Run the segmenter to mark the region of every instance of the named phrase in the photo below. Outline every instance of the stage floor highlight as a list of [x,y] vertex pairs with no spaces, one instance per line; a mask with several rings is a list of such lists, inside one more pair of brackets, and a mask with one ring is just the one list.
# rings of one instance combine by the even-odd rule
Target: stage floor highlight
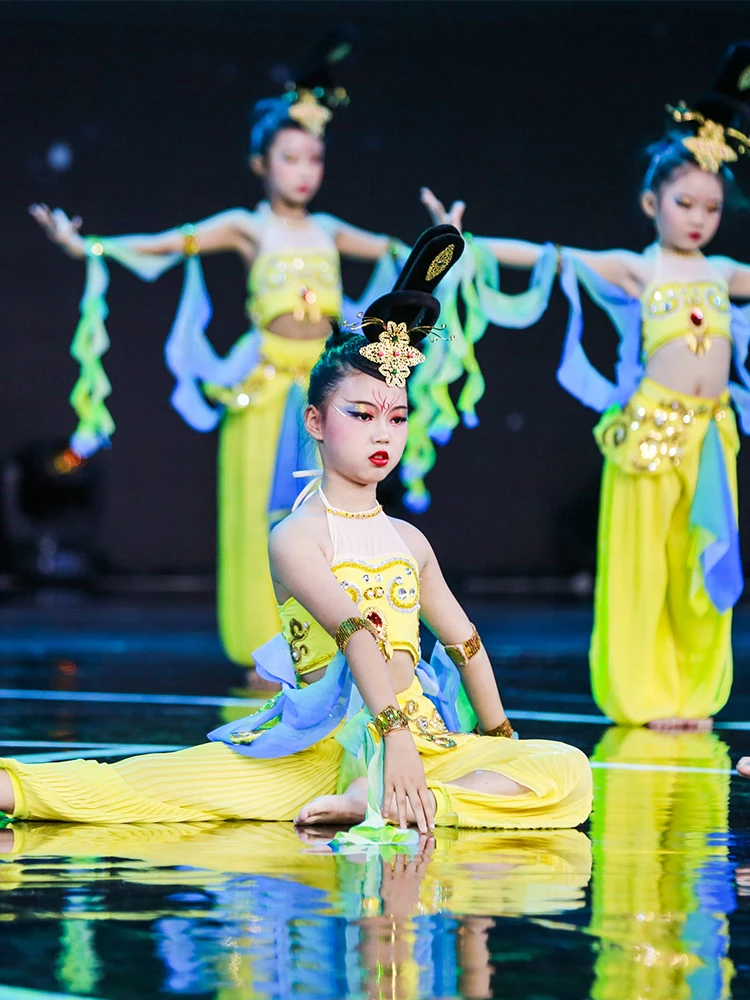
[[[596,788],[593,818],[581,831],[443,831],[414,858],[384,854],[337,856],[319,851],[330,832],[298,834],[290,824],[234,823],[97,826],[19,823],[0,831],[0,999],[20,1000],[61,995],[116,1000],[170,996],[216,1000],[301,997],[334,1000],[501,997],[510,1000],[715,1000],[750,997],[750,782],[732,773],[737,757],[750,751],[750,610],[736,616],[736,689],[713,734],[667,734],[611,727],[588,695],[586,657],[590,613],[579,605],[545,606],[485,601],[468,607],[492,656],[510,716],[523,737],[563,739],[591,755]],[[261,703],[243,689],[244,673],[222,657],[209,604],[155,598],[146,602],[77,599],[64,593],[53,600],[0,604],[0,754],[37,762],[85,757],[111,761],[132,753],[171,750],[202,741],[207,731]]]

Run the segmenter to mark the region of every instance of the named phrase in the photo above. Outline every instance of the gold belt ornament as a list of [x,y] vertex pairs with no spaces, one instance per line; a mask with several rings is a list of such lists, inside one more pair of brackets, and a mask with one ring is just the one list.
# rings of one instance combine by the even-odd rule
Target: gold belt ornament
[[698,418],[708,417],[720,422],[727,416],[727,405],[724,401],[703,406],[688,407],[678,400],[660,402],[652,411],[639,404],[629,404],[621,410],[621,414],[606,427],[601,436],[601,449],[606,454],[613,455],[625,445],[629,445],[630,459],[629,464],[638,472],[655,472],[665,467],[678,467],[682,459],[690,429],[694,427]]
[[403,711],[407,718],[411,732],[424,738],[444,748],[452,748],[456,747],[456,742],[450,738],[450,733],[436,707],[429,716],[419,713],[419,702],[409,699],[403,707]]

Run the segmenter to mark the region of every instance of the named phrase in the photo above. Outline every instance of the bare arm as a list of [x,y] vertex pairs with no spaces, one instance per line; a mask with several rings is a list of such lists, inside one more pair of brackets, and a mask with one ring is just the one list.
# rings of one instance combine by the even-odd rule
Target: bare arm
[[[253,261],[255,242],[254,214],[242,209],[232,209],[212,216],[196,224],[195,231],[201,253],[233,251],[249,261]],[[80,235],[81,217],[69,219],[62,209],[51,210],[47,205],[39,204],[30,206],[30,214],[36,220],[52,242],[57,243],[70,257],[81,258],[85,255],[85,239]],[[185,237],[181,228],[177,227],[160,233],[150,234],[134,234],[123,237],[131,249],[140,253],[157,255],[183,252]]]
[[326,222],[332,234],[339,252],[342,256],[364,260],[376,260],[384,254],[393,242],[387,235],[374,233],[357,227],[332,216],[326,216]]
[[[401,522],[398,529],[405,529],[404,534],[406,541],[418,557],[421,565],[420,576],[422,618],[442,644],[449,645],[465,642],[472,635],[472,624],[446,583],[433,550],[422,534],[414,527]],[[506,716],[487,652],[482,647],[461,671],[461,679],[472,706],[477,715],[482,730],[487,731],[501,725]]]
[[[325,630],[334,635],[339,625],[348,618],[360,616],[359,608],[341,588],[331,571],[329,563],[311,526],[311,520],[303,517],[283,522],[272,532],[269,544],[272,577],[279,586],[296,598]],[[400,826],[406,826],[406,803],[408,798],[416,817],[419,829],[423,832],[434,825],[434,808],[426,784],[423,767],[410,732],[400,729],[385,736],[386,752],[384,812],[389,815],[395,797]],[[346,645],[346,658],[356,685],[373,718],[388,706],[399,707],[388,667],[372,635],[364,630],[354,634]]]
[[[634,295],[640,294],[641,283],[637,273],[637,263],[639,256],[623,250],[615,250],[598,252],[566,247],[560,249],[585,263],[607,281]],[[499,263],[514,269],[529,270],[536,265],[544,249],[543,245],[521,240],[478,237]],[[435,224],[449,223],[461,228],[465,206],[464,202],[456,200],[448,211],[430,189],[424,187],[421,192],[421,200]]]
[[730,297],[744,299],[750,299],[750,265],[744,264],[727,257],[711,256],[710,262],[726,280]]

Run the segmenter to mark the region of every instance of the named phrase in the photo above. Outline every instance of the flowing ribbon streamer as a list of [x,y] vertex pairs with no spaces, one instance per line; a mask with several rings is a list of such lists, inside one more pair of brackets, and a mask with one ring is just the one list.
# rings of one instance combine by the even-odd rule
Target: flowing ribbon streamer
[[75,331],[70,353],[80,366],[80,373],[70,396],[70,402],[78,417],[78,425],[71,438],[71,448],[82,457],[87,458],[109,443],[115,424],[104,402],[111,392],[111,386],[100,360],[111,344],[105,324],[108,313],[106,298],[110,276],[104,257],[110,257],[144,280],[153,281],[181,260],[181,255],[146,255],[133,251],[130,238],[103,239],[88,237],[85,242],[86,264],[86,281],[80,305],[80,319]]

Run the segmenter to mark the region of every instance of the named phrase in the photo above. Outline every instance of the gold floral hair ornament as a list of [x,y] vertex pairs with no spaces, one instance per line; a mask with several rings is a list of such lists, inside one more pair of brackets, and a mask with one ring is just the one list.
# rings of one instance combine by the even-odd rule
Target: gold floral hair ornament
[[[676,107],[666,106],[675,123],[696,122],[699,126],[697,134],[683,138],[681,143],[693,156],[701,169],[716,175],[724,164],[737,162],[738,154],[746,154],[750,145],[750,137],[734,128],[726,128],[721,124],[706,118],[698,111],[690,110],[684,102],[680,102]],[[736,140],[736,148],[728,143],[728,139]]]
[[363,316],[359,324],[346,324],[348,330],[362,330],[365,326],[378,325],[383,329],[377,340],[360,348],[359,354],[378,366],[379,371],[389,387],[404,388],[411,369],[427,360],[425,355],[412,345],[408,334],[418,332],[426,334],[432,331],[432,326],[407,328],[406,323],[386,322],[376,317]]
[[333,116],[330,108],[348,104],[348,96],[344,88],[337,87],[333,90],[328,91],[322,87],[311,89],[300,87],[289,90],[286,97],[291,103],[287,113],[289,117],[311,134],[319,138],[323,137],[326,127]]

